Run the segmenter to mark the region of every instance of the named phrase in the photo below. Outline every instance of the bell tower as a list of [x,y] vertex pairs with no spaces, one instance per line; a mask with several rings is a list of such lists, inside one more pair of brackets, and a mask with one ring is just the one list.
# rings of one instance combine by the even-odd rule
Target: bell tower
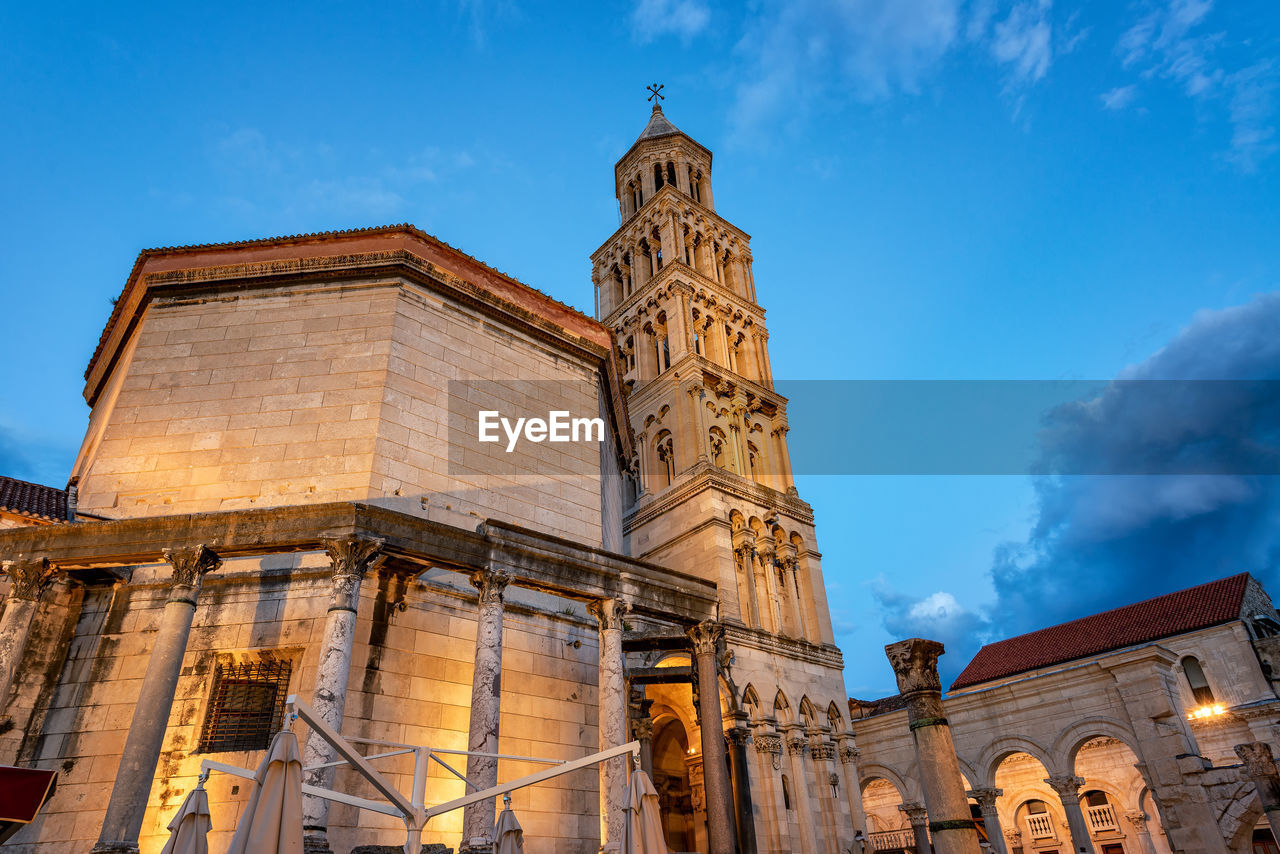
[[786,802],[802,811],[784,822],[799,834],[796,850],[810,851],[817,838],[852,841],[855,825],[864,831],[840,652],[835,645],[811,509],[794,487],[787,445],[787,400],[774,389],[764,308],[757,302],[749,235],[716,212],[712,188],[712,152],[675,126],[656,104],[643,131],[615,166],[615,188],[622,224],[592,256],[598,318],[615,334],[629,419],[636,438],[635,487],[624,512],[624,539],[630,555],[716,582],[719,590],[719,616],[733,660],[724,699],[758,746],[784,745],[793,764],[782,780],[767,779],[781,767],[777,759],[753,772],[753,799],[778,800],[778,810],[758,830],[775,834]]

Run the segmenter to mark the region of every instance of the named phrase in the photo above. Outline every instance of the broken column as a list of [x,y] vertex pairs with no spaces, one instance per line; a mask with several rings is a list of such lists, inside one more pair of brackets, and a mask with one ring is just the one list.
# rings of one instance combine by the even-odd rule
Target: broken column
[[45,557],[34,560],[3,561],[3,570],[11,582],[0,620],[0,713],[4,708],[25,649],[31,626],[42,594],[56,575]]
[[[468,751],[497,754],[499,742],[500,708],[504,602],[503,595],[511,577],[505,572],[494,569],[473,572],[470,582],[478,591],[479,612],[477,621],[468,744]],[[489,800],[464,806],[462,852],[491,852],[495,822],[495,800]],[[498,781],[498,761],[495,757],[468,756],[466,777],[479,790],[495,787]]]
[[[630,605],[621,599],[604,599],[588,603],[588,610],[599,622],[599,661],[598,674],[599,694],[598,717],[599,747],[601,751],[626,744],[627,699],[625,689],[625,663],[622,645],[623,619]],[[601,850],[613,852],[621,849],[626,781],[626,757],[618,757],[600,764]]]
[[164,737],[204,575],[218,568],[222,563],[215,553],[202,544],[193,548],[164,551],[164,558],[172,567],[168,597],[154,642],[118,768],[99,839],[92,850],[97,854],[136,854],[148,798],[163,744]]
[[931,640],[913,638],[885,646],[886,654],[894,670],[900,692],[906,703],[934,849],[939,854],[979,854],[980,850],[976,827],[971,815],[965,788],[948,722],[943,712],[937,662],[944,649],[942,644]]
[[[318,717],[337,732],[341,732],[351,665],[361,584],[367,572],[376,572],[385,559],[381,540],[351,535],[324,541],[331,564],[331,590],[311,704]],[[330,850],[327,839],[329,801],[315,796],[303,795],[303,822],[305,845],[308,852],[326,852]],[[308,735],[303,752],[303,766],[308,767],[333,761],[334,754],[331,746],[313,732]],[[328,767],[304,772],[304,784],[323,788],[332,788],[336,768]]]
[[1245,772],[1256,788],[1258,797],[1274,836],[1280,842],[1280,772],[1277,768],[1270,746],[1265,741],[1235,745],[1235,751],[1243,763]]
[[724,627],[719,623],[707,619],[687,631],[693,647],[694,668],[697,676],[699,715],[710,854],[734,854],[736,848],[732,812],[733,796],[729,777],[719,687],[719,656],[722,650]]

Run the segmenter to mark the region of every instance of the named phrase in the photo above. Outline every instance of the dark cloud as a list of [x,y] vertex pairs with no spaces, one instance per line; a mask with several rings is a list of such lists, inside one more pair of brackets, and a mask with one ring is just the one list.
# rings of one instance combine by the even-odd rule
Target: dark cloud
[[[938,594],[922,599],[880,588],[874,595],[882,606],[884,626],[897,636],[932,636],[948,644],[943,677],[953,677],[982,642],[1008,637],[1245,570],[1274,587],[1280,567],[1280,476],[1249,474],[1247,467],[1232,466],[1233,474],[1047,476],[1036,479],[1037,519],[1027,542],[1007,544],[998,550],[990,573],[998,599],[984,614],[930,604],[955,602]],[[1187,471],[1197,459],[1273,460],[1280,449],[1280,334],[1280,292],[1235,308],[1201,313],[1161,351],[1125,371],[1096,398],[1058,407],[1048,414],[1041,445],[1045,471],[1122,470]]]

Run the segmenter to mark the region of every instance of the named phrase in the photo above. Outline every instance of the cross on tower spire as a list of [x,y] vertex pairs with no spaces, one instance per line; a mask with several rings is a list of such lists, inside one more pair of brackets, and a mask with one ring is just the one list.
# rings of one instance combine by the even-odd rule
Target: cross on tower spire
[[663,84],[654,83],[645,88],[652,93],[647,97],[647,101],[653,102],[655,108],[659,108],[659,100],[665,100],[665,96],[660,93],[664,86]]

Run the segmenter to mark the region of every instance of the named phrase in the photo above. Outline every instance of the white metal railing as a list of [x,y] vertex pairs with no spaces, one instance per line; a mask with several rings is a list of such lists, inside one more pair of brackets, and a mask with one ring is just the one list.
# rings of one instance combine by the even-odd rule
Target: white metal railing
[[868,839],[871,851],[890,851],[902,849],[910,849],[914,850],[915,840],[913,831],[909,829],[879,831],[870,833]]
[[1120,830],[1113,808],[1109,803],[1104,805],[1087,807],[1087,815],[1091,831],[1095,832]]
[[1027,822],[1031,837],[1034,839],[1047,839],[1054,838],[1056,835],[1054,830],[1052,816],[1048,813],[1040,813],[1028,815]]

